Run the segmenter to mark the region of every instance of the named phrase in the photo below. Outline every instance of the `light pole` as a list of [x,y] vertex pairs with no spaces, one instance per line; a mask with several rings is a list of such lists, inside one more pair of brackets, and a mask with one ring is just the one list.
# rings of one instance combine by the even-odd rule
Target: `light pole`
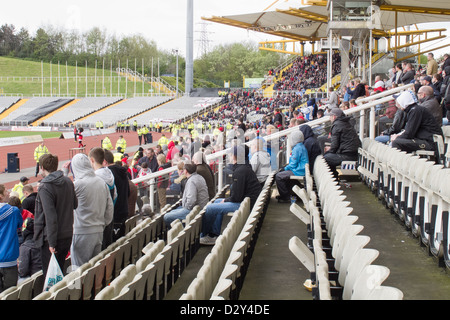
[[177,49],[173,49],[172,52],[176,54],[176,97],[178,98],[179,87],[178,74],[179,76],[178,72],[179,66],[178,68],[179,58],[179,50]]

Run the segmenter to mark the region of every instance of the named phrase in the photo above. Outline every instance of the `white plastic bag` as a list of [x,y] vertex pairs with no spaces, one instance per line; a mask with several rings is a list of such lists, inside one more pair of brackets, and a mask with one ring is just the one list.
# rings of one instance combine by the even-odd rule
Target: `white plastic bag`
[[44,285],[43,291],[48,291],[50,288],[63,279],[63,274],[61,270],[57,260],[54,253],[52,253],[48,268]]

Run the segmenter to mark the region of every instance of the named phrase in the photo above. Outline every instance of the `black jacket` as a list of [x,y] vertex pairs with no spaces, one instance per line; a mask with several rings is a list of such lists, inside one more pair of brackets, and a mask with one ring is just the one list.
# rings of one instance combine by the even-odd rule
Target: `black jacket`
[[321,150],[320,145],[316,137],[315,136],[313,131],[309,125],[302,125],[299,130],[303,133],[304,137],[304,141],[303,143],[306,149],[307,149],[309,161],[310,172],[313,172],[314,167],[314,163],[317,156],[321,154]]
[[392,126],[382,132],[384,136],[385,135],[390,135],[399,133],[404,128],[406,121],[406,115],[404,111],[402,109],[398,108],[395,114]]
[[408,139],[418,139],[425,140],[433,144],[433,134],[438,134],[443,135],[441,127],[437,124],[435,119],[431,113],[426,108],[414,103],[405,108],[406,118],[405,132],[401,134],[401,138]]
[[22,204],[22,208],[27,210],[31,212],[34,216],[35,210],[35,204],[36,200],[37,192],[31,194],[23,200]]
[[127,169],[124,167],[116,165],[111,165],[107,168],[109,168],[113,174],[115,183],[117,190],[117,198],[116,202],[114,206],[114,215],[113,222],[122,222],[126,220],[128,216],[128,200],[130,192],[127,173]]
[[262,187],[257,178],[257,177],[250,164],[238,164],[234,166],[234,170],[232,178],[233,180],[231,187],[231,192],[230,197],[225,199],[225,202],[229,202],[238,203],[242,202],[246,197],[250,197],[251,203],[251,208],[254,205],[260,193],[261,193]]
[[361,83],[356,86],[356,87],[353,91],[348,88],[347,91],[350,95],[351,94],[352,99],[356,99],[355,100],[360,97],[365,97],[366,93],[366,89],[364,84]]
[[36,199],[34,230],[34,239],[36,246],[41,247],[43,246],[44,241],[48,241],[49,247],[56,247],[59,239],[71,239],[73,234],[73,211],[78,207],[78,201],[75,192],[73,182],[67,177],[65,177],[62,171],[56,171],[41,180]]
[[333,153],[353,155],[358,155],[358,148],[361,147],[361,142],[354,128],[350,123],[351,117],[343,116],[336,119],[333,123],[331,129],[331,144],[329,152]]
[[410,70],[408,71],[403,73],[401,79],[401,83],[406,84],[410,84],[414,79],[415,74],[415,70]]

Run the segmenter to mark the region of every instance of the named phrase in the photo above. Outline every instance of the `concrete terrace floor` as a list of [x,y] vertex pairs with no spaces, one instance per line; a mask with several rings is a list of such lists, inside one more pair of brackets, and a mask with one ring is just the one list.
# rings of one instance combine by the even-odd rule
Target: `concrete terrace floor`
[[[443,268],[438,266],[436,259],[428,254],[418,241],[404,226],[402,222],[388,210],[362,182],[358,180],[350,182],[352,188],[342,187],[354,210],[353,214],[359,217],[356,223],[365,226],[360,235],[369,235],[371,239],[366,248],[376,249],[380,252],[379,257],[372,263],[387,266],[390,270],[390,275],[382,285],[397,287],[404,292],[404,300],[450,300],[450,274]],[[313,300],[312,294],[303,287],[304,280],[311,278],[309,272],[294,256],[288,248],[288,242],[293,236],[297,236],[306,244],[307,238],[306,226],[289,211],[290,204],[279,204],[275,198],[277,191],[274,185],[270,204],[267,211],[240,294],[239,300],[246,301],[257,301],[280,300],[309,301]],[[211,247],[202,247],[170,291],[164,300],[177,300],[185,292],[190,283],[195,277],[205,258],[210,251]]]

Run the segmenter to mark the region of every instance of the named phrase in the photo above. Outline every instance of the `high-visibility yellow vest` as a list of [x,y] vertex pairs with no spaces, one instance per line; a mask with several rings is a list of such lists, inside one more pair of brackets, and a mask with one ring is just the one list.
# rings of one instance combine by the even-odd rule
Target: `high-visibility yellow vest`
[[119,152],[117,152],[113,154],[114,158],[114,162],[121,161],[122,159],[123,154]]
[[169,142],[168,138],[164,136],[162,137],[158,140],[158,144],[162,146],[163,145],[167,145]]
[[122,152],[125,152],[125,150],[127,146],[126,140],[122,138],[123,139],[119,139],[116,143],[116,149],[117,151],[118,147],[121,147],[122,148]]
[[45,154],[49,153],[49,152],[48,148],[44,145],[44,146],[39,145],[35,150],[34,153],[34,158],[36,162],[39,162],[40,157]]
[[102,148],[106,150],[111,150],[113,148],[112,145],[112,144],[109,138],[107,137],[105,137],[102,142]]
[[23,201],[25,197],[23,193],[23,189],[24,185],[21,183],[19,183],[15,185],[12,190],[13,191],[17,192],[19,197],[21,201]]

